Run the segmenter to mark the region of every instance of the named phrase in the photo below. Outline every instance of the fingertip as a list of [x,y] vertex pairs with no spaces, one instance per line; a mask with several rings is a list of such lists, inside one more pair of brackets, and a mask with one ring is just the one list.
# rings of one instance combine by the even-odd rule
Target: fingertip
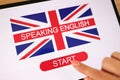
[[111,56],[111,57],[115,59],[120,60],[120,52],[113,52]]
[[74,61],[71,61],[71,64],[74,66],[79,66],[80,64],[80,62],[76,60],[72,60]]
[[102,62],[102,66],[103,65],[110,61],[110,58],[109,57],[105,57]]

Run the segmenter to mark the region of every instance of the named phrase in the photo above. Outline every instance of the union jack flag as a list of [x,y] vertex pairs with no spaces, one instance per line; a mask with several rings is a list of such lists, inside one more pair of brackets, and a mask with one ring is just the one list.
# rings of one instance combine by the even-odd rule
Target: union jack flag
[[74,6],[60,9],[43,12],[35,13],[28,15],[21,16],[17,18],[12,18],[10,19],[13,33],[14,41],[15,42],[17,55],[20,55],[20,60],[25,59],[31,57],[37,56],[53,52],[61,50],[69,49],[69,48],[83,45],[89,43],[93,42],[95,40],[100,40],[100,39],[96,26],[91,9],[88,5],[89,4],[84,4],[82,5]]

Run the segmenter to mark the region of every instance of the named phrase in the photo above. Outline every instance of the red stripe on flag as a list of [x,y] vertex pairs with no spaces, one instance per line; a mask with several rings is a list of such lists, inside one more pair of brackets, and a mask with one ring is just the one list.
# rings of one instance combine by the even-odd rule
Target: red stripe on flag
[[49,11],[49,14],[48,12],[50,19],[50,20],[52,27],[57,27],[58,31],[57,33],[54,33],[54,36],[56,44],[57,50],[60,50],[65,49],[64,41],[62,35],[62,31],[61,33],[60,27],[57,16],[55,9],[54,11]]
[[82,36],[91,38],[100,40],[100,38],[96,36],[93,36],[88,34],[77,32],[73,33],[79,35],[81,35]]
[[61,30],[62,32],[66,32],[70,31],[84,28],[89,27],[93,27],[95,24],[94,18],[90,18],[90,19],[81,20],[73,22],[72,22],[65,24],[59,25],[61,26]]
[[39,27],[39,25],[34,24],[21,21],[13,19],[10,19],[10,21],[15,23],[22,24],[28,26],[35,27]]
[[47,36],[52,35],[53,35],[52,31],[51,33],[42,33],[50,29],[50,27],[47,28],[41,29],[29,31],[16,34],[12,35],[14,36],[14,40],[16,44],[17,43],[20,42],[34,39]]
[[41,46],[50,39],[46,39],[41,42],[30,51],[21,58],[19,59],[21,60],[27,58],[29,56]]
[[83,5],[79,8],[73,13],[64,20],[65,21],[69,20],[76,14],[86,6],[88,5],[86,4]]
[[[59,25],[58,21],[57,20],[56,22],[57,16],[55,20],[55,16],[51,14],[52,16],[50,17],[54,19],[52,20],[51,18],[51,21],[52,27],[45,28],[36,30],[29,31],[16,34],[14,34],[14,39],[15,43],[16,43],[20,42],[34,39],[43,37],[47,36],[54,35],[58,49],[59,50],[64,49],[65,48],[63,39],[62,34],[64,32],[66,32],[79,29],[83,28],[90,27],[94,26],[95,24],[94,18],[86,19],[87,20],[82,20],[78,21],[65,24]],[[50,31],[48,30],[54,29],[55,28],[59,31],[53,32],[43,33],[45,29],[45,31]],[[71,26],[71,24],[73,25],[75,26]],[[61,47],[58,47],[59,46]]]

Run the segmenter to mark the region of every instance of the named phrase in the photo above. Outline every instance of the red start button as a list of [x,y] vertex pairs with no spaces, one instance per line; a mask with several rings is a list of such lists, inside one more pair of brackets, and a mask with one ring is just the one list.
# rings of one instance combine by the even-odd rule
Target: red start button
[[77,53],[65,56],[53,59],[45,61],[40,64],[40,68],[42,71],[46,71],[54,69],[65,66],[70,65],[72,60],[77,60],[81,62],[82,61],[86,60],[88,57],[87,53],[85,52],[81,52]]

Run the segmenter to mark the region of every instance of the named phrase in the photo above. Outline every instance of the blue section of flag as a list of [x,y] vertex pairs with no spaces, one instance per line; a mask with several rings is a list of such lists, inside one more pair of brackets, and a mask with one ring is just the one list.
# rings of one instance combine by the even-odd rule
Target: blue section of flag
[[32,44],[33,42],[29,43],[28,43],[16,46],[17,54],[18,55],[24,50]]
[[90,42],[83,40],[73,38],[69,37],[66,37],[66,38],[68,45],[69,48],[72,47],[85,44],[90,43]]
[[60,12],[61,21],[63,19],[73,11],[79,6],[75,6],[73,7],[65,8],[63,9],[59,9],[59,14]]
[[97,28],[92,28],[94,29],[85,30],[82,32],[91,33],[89,34],[99,35]]
[[89,16],[93,15],[92,14],[91,8],[90,7],[87,11],[82,14],[79,18]]
[[29,29],[29,27],[19,25],[11,23],[12,27],[12,30],[13,32],[21,30]]
[[39,21],[46,23],[47,23],[47,19],[44,11],[43,13],[39,13],[30,15],[22,16],[22,17],[34,20]]
[[41,48],[30,57],[32,57],[44,54],[51,52],[55,51],[54,50],[53,44],[51,39],[48,43],[47,43]]

